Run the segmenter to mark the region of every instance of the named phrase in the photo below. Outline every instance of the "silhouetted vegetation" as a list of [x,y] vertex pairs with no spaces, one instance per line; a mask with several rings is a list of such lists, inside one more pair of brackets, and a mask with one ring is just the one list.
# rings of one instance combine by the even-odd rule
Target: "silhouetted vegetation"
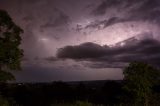
[[[125,83],[124,81],[86,81],[82,82],[63,82],[43,83],[12,83],[8,84],[4,83],[0,85],[1,89],[0,87],[1,95],[5,98],[9,98],[5,100],[5,103],[11,103],[15,105],[18,104],[21,106],[59,106],[64,106],[74,104],[88,104],[83,106],[87,106],[96,105],[111,105],[109,106],[118,105],[130,105],[133,103],[131,102],[126,101],[127,99],[129,100],[133,97],[129,93],[124,90],[123,87]],[[160,94],[159,96],[160,90],[159,91],[160,86],[158,85],[157,85],[153,87],[154,95],[152,95],[150,102],[151,103],[153,102],[155,105],[159,103],[158,99],[160,98]],[[128,96],[126,100],[125,96]],[[80,106],[82,105],[78,105],[76,106]]]
[[152,94],[152,89],[154,85],[158,84],[158,83],[160,79],[160,73],[158,69],[148,64],[140,62],[131,62],[128,67],[125,68],[123,72],[124,76],[125,83],[124,88],[130,95],[131,100],[132,104],[144,106],[148,106],[149,104],[150,99],[149,98],[153,93]]
[[19,46],[21,43],[21,39],[20,34],[24,31],[12,21],[12,19],[6,11],[2,10],[0,10],[0,82],[5,82],[9,80],[14,80],[14,76],[8,71],[11,70],[18,70],[22,67],[20,67],[21,59],[23,55],[23,51],[19,48]]
[[[0,83],[2,83],[15,79],[11,72],[9,71],[14,70],[20,70],[21,66],[20,68],[21,59],[23,55],[23,53],[22,49],[19,48],[19,46],[21,43],[21,39],[20,34],[24,31],[12,21],[12,19],[6,11],[2,10],[0,10]],[[1,96],[3,92],[1,90],[5,89],[6,86],[4,86],[1,84],[0,96],[0,106],[7,106],[12,104],[11,100],[7,96],[7,98]]]

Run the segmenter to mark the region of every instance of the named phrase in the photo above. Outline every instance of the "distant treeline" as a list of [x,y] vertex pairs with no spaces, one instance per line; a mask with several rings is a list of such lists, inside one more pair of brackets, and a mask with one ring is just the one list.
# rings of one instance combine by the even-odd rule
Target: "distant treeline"
[[[5,83],[1,83],[0,86],[1,95],[9,101],[9,103],[15,104],[19,104],[19,106],[51,106],[52,104],[65,103],[73,103],[76,101],[86,101],[90,103],[96,104],[109,105],[115,105],[124,104],[128,103],[130,94],[129,96],[123,89],[124,81],[97,81],[69,82],[65,82],[57,81],[59,82],[45,83],[11,83],[9,84]],[[159,94],[160,92],[160,86],[157,86],[153,87],[155,94]],[[155,101],[158,102],[158,101],[159,100]]]

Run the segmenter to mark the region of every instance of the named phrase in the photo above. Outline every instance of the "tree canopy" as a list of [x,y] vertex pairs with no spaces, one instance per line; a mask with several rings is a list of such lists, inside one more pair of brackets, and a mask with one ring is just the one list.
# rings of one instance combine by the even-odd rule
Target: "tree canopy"
[[133,97],[132,99],[134,99],[134,102],[137,103],[144,104],[142,105],[147,106],[149,101],[148,99],[152,92],[152,87],[158,82],[160,77],[160,73],[158,69],[146,63],[138,62],[134,62],[130,63],[128,67],[126,67],[123,71],[124,77],[124,81],[125,79],[126,83],[124,87]]
[[19,70],[20,68],[21,59],[23,55],[23,50],[19,48],[19,46],[21,43],[21,38],[20,34],[23,33],[23,30],[18,26],[14,23],[12,19],[6,11],[2,10],[0,10],[0,81],[5,81],[9,80],[14,79],[14,76],[10,73],[6,71],[13,70]]

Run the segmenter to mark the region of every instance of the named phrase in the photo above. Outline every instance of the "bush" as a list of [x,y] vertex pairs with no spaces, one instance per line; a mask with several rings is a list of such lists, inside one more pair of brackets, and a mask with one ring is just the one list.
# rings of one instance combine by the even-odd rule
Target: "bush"
[[0,97],[0,106],[9,106],[9,104],[8,100],[7,100],[1,96]]

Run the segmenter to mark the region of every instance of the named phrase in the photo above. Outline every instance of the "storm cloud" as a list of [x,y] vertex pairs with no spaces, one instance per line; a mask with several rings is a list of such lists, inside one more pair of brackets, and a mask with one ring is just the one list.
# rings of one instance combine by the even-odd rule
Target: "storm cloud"
[[[105,0],[101,2],[96,8],[91,11],[91,14],[95,16],[101,16],[106,17],[102,20],[96,20],[90,23],[84,27],[84,29],[88,28],[95,29],[103,29],[110,26],[115,24],[127,22],[142,21],[148,21],[152,23],[154,23],[160,25],[160,20],[159,22],[160,16],[160,6],[159,8],[160,2],[157,0],[145,0],[141,1],[137,0]],[[116,12],[115,13],[114,15],[109,15],[111,10]],[[111,9],[110,11],[107,9]]]
[[[102,46],[94,43],[86,43],[75,46],[67,46],[58,50],[57,55],[58,58],[68,58],[83,61],[100,62],[104,63],[103,64],[97,63],[100,64],[99,66],[97,65],[93,65],[91,66],[100,67],[101,64],[102,69],[105,63],[107,67],[122,67],[123,65],[122,63],[128,63],[134,61],[138,61],[147,62],[156,65],[160,64],[160,62],[158,61],[160,58],[160,42],[154,39],[146,38],[148,39],[139,40],[133,37],[134,38],[131,38],[121,42],[120,44],[118,42],[116,46],[110,47],[106,45]],[[122,64],[117,65],[116,63],[120,63]],[[123,45],[119,45],[121,44],[123,44]],[[108,64],[109,63],[111,64]]]
[[[20,47],[24,50],[24,55],[22,63],[22,72],[15,73],[18,81],[40,81],[63,80],[76,80],[105,79],[109,78],[114,79],[122,79],[122,68],[127,65],[131,61],[143,61],[151,63],[158,66],[160,57],[159,55],[160,27],[160,0],[0,0],[0,9],[6,10],[16,24],[21,27],[24,31],[22,35],[22,43]],[[144,37],[145,39],[139,39],[140,35],[146,33],[153,38]]]
[[94,9],[93,10],[91,13],[91,14],[96,16],[99,15],[104,15],[106,12],[108,8],[114,7],[120,4],[121,3],[123,3],[119,0],[105,0],[103,1]]

